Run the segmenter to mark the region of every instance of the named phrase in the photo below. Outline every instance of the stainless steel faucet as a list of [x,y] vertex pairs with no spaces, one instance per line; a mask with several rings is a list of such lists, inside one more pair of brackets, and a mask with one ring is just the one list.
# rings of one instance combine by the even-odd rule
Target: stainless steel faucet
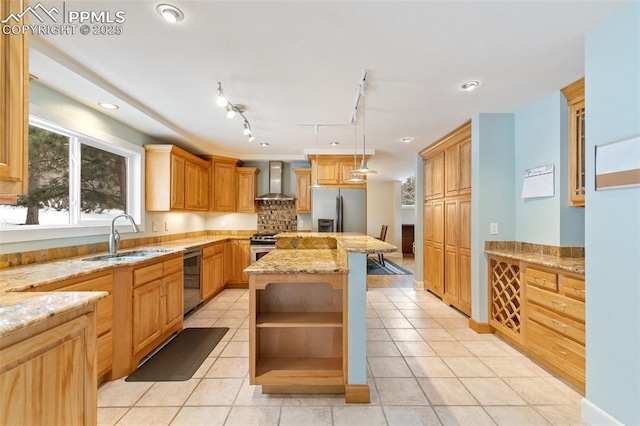
[[127,218],[132,224],[134,232],[139,232],[139,227],[135,224],[135,220],[130,215],[126,214],[121,214],[115,217],[114,217],[111,223],[111,227],[110,232],[108,245],[109,247],[109,254],[114,255],[117,253],[119,243],[120,239],[120,236],[118,232],[115,228],[115,222],[118,218],[123,217]]

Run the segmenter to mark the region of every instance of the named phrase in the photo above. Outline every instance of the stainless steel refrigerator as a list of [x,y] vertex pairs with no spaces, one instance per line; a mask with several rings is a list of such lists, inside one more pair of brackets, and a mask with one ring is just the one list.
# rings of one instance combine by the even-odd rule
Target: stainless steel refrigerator
[[318,224],[318,219],[329,219],[333,220],[333,232],[354,232],[366,234],[366,189],[320,188],[312,188],[312,229],[315,233],[319,231]]

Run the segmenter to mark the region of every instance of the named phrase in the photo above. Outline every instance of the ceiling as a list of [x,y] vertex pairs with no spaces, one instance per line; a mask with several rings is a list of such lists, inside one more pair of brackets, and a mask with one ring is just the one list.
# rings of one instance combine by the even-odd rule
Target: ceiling
[[[39,78],[39,82],[147,134],[199,154],[231,155],[244,160],[303,160],[306,154],[324,153],[353,154],[355,142],[361,154],[364,124],[367,151],[376,150],[368,165],[380,173],[372,179],[401,180],[414,174],[416,153],[478,113],[512,112],[584,76],[584,35],[630,1],[558,1],[296,1],[167,1],[182,10],[186,19],[173,25],[164,21],[154,9],[159,2],[140,0],[136,1],[66,1],[66,9],[125,11],[122,35],[56,35],[31,37],[30,72]],[[256,140],[250,143],[243,134],[242,118],[227,119],[215,100],[218,80],[232,104],[243,104]],[[356,89],[365,69],[369,71],[365,96],[365,121],[360,114],[355,127],[319,127],[317,146],[314,128],[300,124],[348,124],[355,105]],[[472,93],[459,89],[466,80],[478,80],[482,84]],[[121,109],[107,112],[96,105],[102,101],[117,103]],[[401,137],[415,137],[411,143],[402,143]]]

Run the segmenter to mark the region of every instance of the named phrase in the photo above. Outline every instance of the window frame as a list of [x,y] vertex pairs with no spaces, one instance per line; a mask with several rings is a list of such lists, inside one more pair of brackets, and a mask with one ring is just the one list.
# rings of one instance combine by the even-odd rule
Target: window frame
[[[30,105],[29,123],[39,127],[69,136],[71,145],[74,138],[78,141],[77,150],[83,144],[123,156],[127,159],[127,211],[135,220],[141,231],[144,231],[144,198],[144,169],[145,151],[142,147],[114,136],[90,125],[58,115],[50,111],[34,105]],[[29,225],[5,226],[0,229],[0,240],[4,243],[12,243],[64,238],[69,238],[69,230],[73,228],[73,238],[79,237],[108,235],[110,231],[111,219],[80,222],[80,208],[76,205],[70,212],[70,223],[57,225]],[[80,164],[70,167],[70,186],[72,183],[71,173],[80,174]],[[132,228],[124,223],[122,225],[122,232],[129,232]]]
[[[415,175],[414,175],[400,181],[401,187],[400,185],[401,203],[401,209],[414,209],[416,206],[415,185]],[[414,177],[414,204],[403,204],[402,201],[402,194],[404,182],[411,177]]]

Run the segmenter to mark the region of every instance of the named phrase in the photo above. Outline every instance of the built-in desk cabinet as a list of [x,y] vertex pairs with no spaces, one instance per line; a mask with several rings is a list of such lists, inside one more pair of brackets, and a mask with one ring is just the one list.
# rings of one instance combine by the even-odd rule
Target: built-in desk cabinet
[[[0,204],[15,204],[17,200],[17,195],[26,194],[28,190],[28,120],[29,108],[28,91],[29,87],[28,46],[28,32],[0,36],[0,70],[0,121]],[[26,9],[27,0],[3,0],[0,4],[0,15],[3,19],[13,13],[19,14]],[[22,19],[21,25],[25,25],[29,16],[25,15]]]

